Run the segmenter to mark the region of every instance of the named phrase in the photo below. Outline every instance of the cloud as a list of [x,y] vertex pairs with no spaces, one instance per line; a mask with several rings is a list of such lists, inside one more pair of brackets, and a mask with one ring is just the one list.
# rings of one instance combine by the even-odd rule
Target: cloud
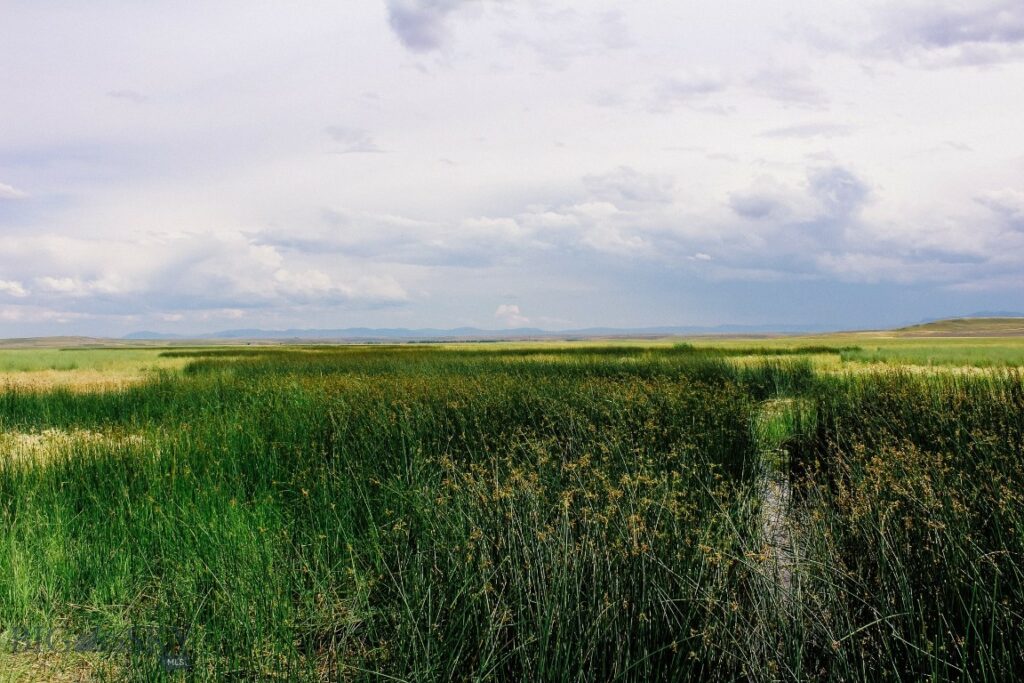
[[366,276],[346,282],[338,282],[329,275],[315,268],[307,268],[300,270],[291,270],[282,268],[273,272],[274,295],[286,297],[290,301],[298,303],[315,302],[323,303],[360,299],[394,303],[408,300],[408,295],[395,279],[387,276]]
[[340,154],[365,153],[383,153],[384,151],[377,146],[369,132],[359,128],[354,128],[343,126],[333,125],[326,128],[325,132],[337,145],[336,152]]
[[982,64],[1024,59],[1024,5],[1018,0],[932,0],[889,6],[877,15],[878,33],[867,47],[870,52],[927,66],[940,66]]
[[632,206],[646,204],[666,204],[672,202],[674,181],[672,176],[641,173],[628,166],[622,166],[605,174],[583,176],[583,184],[593,198],[614,203],[621,206]]
[[[283,255],[274,246],[263,245],[240,233],[204,234],[177,233],[132,239],[101,240],[39,235],[21,239],[0,238],[0,251],[12,255],[11,264],[17,279],[4,282],[3,291],[26,299],[28,305],[100,315],[138,315],[148,313],[237,309],[262,312],[299,307],[321,308],[339,306],[366,308],[397,305],[409,301],[409,295],[393,275],[380,268],[366,268],[320,255]],[[20,283],[30,278],[35,284],[30,293]]]
[[996,212],[1014,218],[1024,217],[1024,192],[1013,189],[1004,189],[993,191],[988,191],[981,193],[976,197],[976,201]]
[[498,320],[506,327],[521,327],[529,324],[530,320],[522,314],[519,306],[514,304],[502,304],[497,307],[493,317]]
[[30,305],[20,305],[0,306],[0,322],[8,322],[19,323],[19,330],[24,323],[35,323],[42,322],[64,324],[86,320],[95,316],[75,312]]
[[732,193],[729,197],[729,206],[735,213],[744,218],[759,220],[777,216],[784,208],[783,204],[776,198],[765,194],[752,193]]
[[845,136],[853,133],[853,127],[848,125],[829,123],[803,123],[763,130],[758,136],[768,138],[795,138],[834,137]]
[[[499,303],[519,305],[537,325],[550,316],[586,322],[640,317],[774,315],[792,300],[753,283],[832,282],[1008,283],[1009,274],[1024,272],[1024,225],[1012,188],[1019,188],[1024,133],[1014,119],[1021,65],[922,73],[896,64],[945,64],[1018,57],[1020,0],[885,0],[863,4],[834,2],[816,9],[746,0],[730,7],[675,3],[557,3],[550,0],[385,0],[375,3],[297,3],[285,14],[264,5],[166,8],[164,3],[100,3],[87,9],[50,3],[15,3],[4,18],[10,37],[0,47],[6,83],[21,96],[4,108],[0,172],[0,216],[0,279],[25,291],[5,287],[0,306],[55,316],[139,316],[139,329],[159,314],[220,321],[231,310],[253,323],[409,326],[484,324]],[[845,34],[822,54],[797,35],[799,24]],[[118,27],[128,22],[144,49],[126,63]],[[973,154],[936,153],[947,139],[970,145]],[[595,92],[618,106],[594,107]],[[873,299],[862,310],[887,310]]]
[[0,182],[0,200],[12,200],[26,198],[27,194],[9,185]]
[[77,280],[78,279],[67,277],[56,277],[44,276],[36,279],[36,283],[41,291],[79,296],[87,293],[87,286]]
[[482,268],[515,260],[524,248],[535,246],[532,236],[512,217],[469,217],[450,222],[417,220],[395,215],[345,209],[322,210],[316,225],[305,228],[267,229],[252,233],[253,242],[303,254],[332,254],[376,262],[429,266]]
[[809,177],[809,184],[812,195],[817,198],[824,209],[826,216],[837,219],[851,218],[862,208],[870,193],[870,188],[852,172],[840,166],[834,166],[813,171]]
[[467,0],[387,0],[388,16],[389,25],[402,44],[411,51],[422,53],[438,50],[443,47],[451,36],[447,22],[448,16]]
[[263,231],[253,235],[253,242],[303,254],[328,254],[410,265],[486,269],[503,265],[519,267],[541,259],[580,264],[595,259],[617,264],[644,263],[657,267],[713,268],[707,273],[719,279],[800,278],[820,272],[815,258],[822,254],[842,254],[849,248],[848,235],[861,229],[861,211],[871,197],[870,185],[850,169],[834,165],[809,168],[803,177],[784,183],[762,176],[748,188],[727,193],[725,201],[696,210],[686,208],[687,198],[677,197],[675,179],[668,174],[645,173],[626,166],[581,177],[584,192],[550,204],[533,204],[519,211],[463,218],[449,222],[418,221],[403,217],[348,211],[328,211],[323,215],[324,225],[314,230]]
[[772,68],[766,68],[760,70],[746,79],[745,84],[752,91],[760,95],[787,105],[795,105],[813,107],[819,107],[827,103],[827,98],[823,90],[811,81],[811,74],[803,70]]
[[19,281],[0,280],[0,294],[5,294],[13,297],[20,298],[26,297],[30,294]]
[[[501,44],[511,51],[525,47],[531,50],[546,68],[556,71],[566,70],[578,60],[586,58],[598,58],[635,46],[624,12],[618,9],[597,12],[580,10],[563,7],[548,7],[541,3],[507,3],[501,6],[506,19],[518,20],[520,25],[500,31]],[[514,12],[510,11],[513,6],[527,11]]]
[[[710,113],[725,114],[733,112],[739,104],[752,96],[772,100],[787,106],[819,108],[827,104],[827,98],[823,89],[813,82],[811,74],[808,70],[773,67],[761,68],[755,71],[737,69],[732,72],[725,72],[717,68],[693,68],[681,74],[663,79],[654,87],[649,108],[651,112],[666,112],[679,105]],[[714,101],[727,93],[730,97],[731,105]],[[606,96],[609,101],[614,101],[614,97]]]
[[657,112],[667,111],[680,104],[691,106],[707,107],[707,98],[727,91],[731,84],[725,76],[716,70],[706,69],[692,69],[684,73],[664,79],[655,87],[650,110]]
[[671,209],[674,201],[674,179],[667,174],[647,173],[623,166],[604,173],[588,174],[579,179],[584,191],[555,204],[526,206],[520,211],[503,214],[470,216],[448,221],[425,221],[394,215],[344,209],[330,209],[322,212],[319,225],[307,228],[267,229],[250,234],[255,243],[305,254],[337,254],[376,261],[425,266],[480,268],[519,263],[531,253],[577,252],[583,249],[612,254],[637,254],[650,248],[650,242],[640,234],[645,223],[656,226],[666,220],[662,214]]
[[1005,220],[1007,225],[1016,230],[1024,231],[1024,192],[1012,189],[1001,190],[984,192],[975,197],[975,201],[989,209],[1000,217]]
[[108,97],[127,101],[136,104],[142,104],[148,102],[149,97],[137,91],[129,89],[121,89],[119,90],[113,90],[106,93]]
[[[782,183],[772,176],[760,176],[746,189],[734,191],[728,194],[728,206],[737,215],[744,219],[758,221],[780,221],[784,219],[794,219],[798,222],[814,220],[818,215],[817,211],[807,189]],[[807,176],[808,185],[810,172]]]

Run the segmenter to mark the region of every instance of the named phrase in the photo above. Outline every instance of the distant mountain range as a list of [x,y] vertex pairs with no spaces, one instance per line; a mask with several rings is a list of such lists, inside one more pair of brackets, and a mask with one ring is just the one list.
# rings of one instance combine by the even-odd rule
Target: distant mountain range
[[823,326],[774,325],[721,325],[717,326],[674,326],[631,328],[600,327],[555,331],[526,327],[494,330],[473,327],[408,329],[396,328],[288,329],[284,330],[238,329],[196,334],[179,334],[150,331],[138,331],[125,336],[124,340],[249,339],[305,340],[450,340],[454,339],[483,340],[526,338],[622,337],[631,336],[719,335],[724,334],[749,335],[779,333],[786,334],[834,331],[839,328]]
[[[127,341],[182,340],[328,340],[374,341],[489,340],[544,338],[560,339],[573,338],[733,335],[808,334],[857,330],[838,326],[820,325],[742,325],[729,324],[713,326],[658,326],[629,328],[597,327],[562,330],[547,330],[531,327],[500,329],[488,329],[473,327],[443,328],[373,328],[361,327],[319,329],[315,328],[298,328],[275,330],[254,328],[225,330],[207,333],[186,334],[151,331],[137,331],[120,338]],[[1009,318],[1024,318],[1024,313],[1000,311],[992,312],[984,311],[953,318],[927,318],[895,329],[949,320]]]

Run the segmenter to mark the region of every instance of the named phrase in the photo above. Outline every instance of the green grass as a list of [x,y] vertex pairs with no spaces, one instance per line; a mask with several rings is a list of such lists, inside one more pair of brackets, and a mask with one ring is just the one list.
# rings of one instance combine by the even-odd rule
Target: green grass
[[931,341],[927,343],[907,343],[897,346],[866,346],[860,349],[843,351],[841,355],[842,361],[852,361],[876,363],[909,364],[922,366],[954,366],[995,367],[1024,366],[1024,343],[985,343],[957,341],[946,341],[942,344]]
[[114,371],[155,365],[159,363],[160,351],[144,349],[40,349],[20,350],[0,350],[0,373],[41,371],[46,370],[85,370]]
[[794,442],[793,473],[806,496],[809,523],[804,536],[818,562],[808,565],[808,585],[816,595],[813,609],[828,618],[820,620],[807,640],[817,648],[814,665],[847,671],[889,672],[893,677],[940,680],[1010,680],[1019,668],[1024,631],[1024,383],[1018,371],[977,376],[911,374],[895,369],[881,373],[823,380],[813,396],[814,410],[797,430],[803,435]]
[[[195,679],[378,680],[712,680],[1007,679],[1024,642],[1024,507],[1022,382],[1014,372],[912,374],[895,366],[864,372],[817,372],[822,357],[849,370],[864,364],[843,357],[871,347],[845,340],[755,343],[714,344],[283,347],[24,353],[22,373],[73,360],[95,369],[171,363],[141,382],[97,392],[9,387],[0,400],[0,625],[9,637],[24,630],[57,628],[61,633],[122,632],[130,626],[185,630]],[[794,503],[788,514],[798,550],[780,580],[774,534],[763,524],[765,477],[791,473]],[[94,676],[129,680],[182,679],[161,669],[157,656],[121,653],[92,662]]]

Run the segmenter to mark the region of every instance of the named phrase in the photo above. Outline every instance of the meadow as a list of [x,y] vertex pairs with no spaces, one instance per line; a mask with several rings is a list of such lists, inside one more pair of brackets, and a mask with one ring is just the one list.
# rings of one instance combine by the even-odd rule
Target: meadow
[[12,680],[365,680],[369,681],[1012,680],[1021,667],[1024,624],[1024,384],[1019,341],[844,338],[574,343],[0,351],[0,675]]

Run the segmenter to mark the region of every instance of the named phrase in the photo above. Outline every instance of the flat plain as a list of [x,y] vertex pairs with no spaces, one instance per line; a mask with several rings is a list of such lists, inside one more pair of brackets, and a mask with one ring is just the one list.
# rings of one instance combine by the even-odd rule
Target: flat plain
[[3,677],[10,680],[790,680],[1009,680],[1020,665],[1024,628],[1024,339],[1006,332],[1013,322],[965,332],[961,323],[889,332],[793,337],[322,346],[77,348],[30,348],[0,350],[0,616]]

